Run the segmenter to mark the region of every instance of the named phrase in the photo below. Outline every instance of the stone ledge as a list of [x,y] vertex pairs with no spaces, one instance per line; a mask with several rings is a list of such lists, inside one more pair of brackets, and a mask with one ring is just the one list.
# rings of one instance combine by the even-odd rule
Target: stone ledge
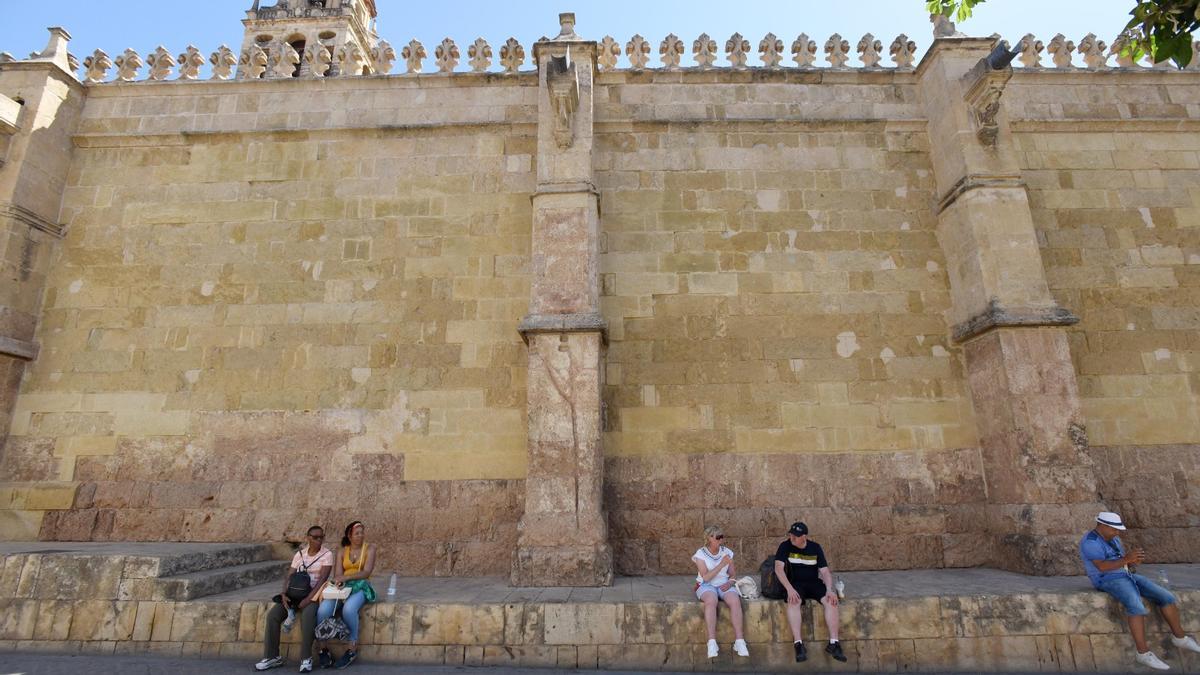
[[1004,308],[994,299],[985,311],[953,327],[952,339],[959,344],[996,328],[1015,327],[1063,326],[1078,324],[1080,318],[1063,307],[1043,308]]
[[600,332],[603,341],[607,344],[607,323],[601,315],[596,313],[553,314],[533,314],[525,316],[518,326],[518,330],[527,343],[529,334],[550,333]]
[[[401,578],[399,601],[373,603],[364,612],[361,655],[368,661],[410,664],[680,670],[822,669],[832,665],[817,648],[804,668],[794,665],[783,603],[763,600],[745,602],[750,659],[743,661],[728,654],[733,635],[724,615],[717,635],[726,652],[712,663],[704,655],[704,626],[699,604],[690,597],[690,577],[625,578],[609,589],[512,589],[499,579]],[[938,670],[1111,672],[1129,670],[1131,645],[1119,607],[1108,596],[1092,590],[1082,577],[1028,577],[990,570],[846,573],[848,596],[842,606],[842,640],[850,660],[844,669],[862,671]],[[37,650],[76,653],[136,653],[258,659],[269,596],[278,590],[277,582],[202,600],[185,602],[34,599],[0,598],[0,650]],[[1184,608],[1185,630],[1200,630],[1200,615],[1190,609],[1200,600],[1200,565],[1170,566]],[[1167,645],[1165,627],[1157,617],[1150,624],[1151,645],[1175,667],[1189,673],[1200,665],[1200,658],[1184,657]],[[804,636],[816,647],[827,638],[816,607],[804,607]],[[297,631],[283,636],[291,662],[297,661]]]

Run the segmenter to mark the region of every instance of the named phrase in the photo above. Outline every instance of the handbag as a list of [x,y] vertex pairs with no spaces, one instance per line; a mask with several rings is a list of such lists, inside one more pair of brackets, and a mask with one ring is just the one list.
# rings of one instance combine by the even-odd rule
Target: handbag
[[321,596],[322,600],[334,600],[343,601],[349,598],[352,592],[351,586],[345,585],[340,587],[330,582],[326,582],[326,586],[322,589]]
[[345,641],[349,639],[350,633],[349,628],[345,622],[336,615],[336,604],[335,607],[335,614],[327,618],[317,625],[314,631],[314,636],[316,640],[330,640]]

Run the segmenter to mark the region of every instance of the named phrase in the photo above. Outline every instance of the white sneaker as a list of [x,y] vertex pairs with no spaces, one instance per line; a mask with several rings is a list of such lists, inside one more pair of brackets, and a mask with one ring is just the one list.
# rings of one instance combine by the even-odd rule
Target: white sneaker
[[742,639],[737,639],[733,644],[733,648],[735,652],[738,656],[744,657],[748,657],[749,653],[745,641]]
[[719,653],[719,649],[717,641],[715,639],[711,639],[707,641],[707,652],[708,658],[716,658]]
[[313,662],[312,658],[308,658],[301,661],[299,669],[299,672],[305,673],[306,672],[312,672],[313,668]]
[[1136,653],[1135,661],[1140,664],[1156,670],[1169,670],[1170,666],[1162,661],[1153,652],[1149,651],[1145,653]]
[[256,663],[254,667],[256,671],[264,671],[283,666],[285,662],[281,656],[278,656],[273,658],[265,658]]
[[1192,636],[1185,636],[1181,638],[1176,638],[1172,636],[1171,640],[1173,644],[1181,649],[1188,650],[1194,652],[1200,652],[1200,646]]

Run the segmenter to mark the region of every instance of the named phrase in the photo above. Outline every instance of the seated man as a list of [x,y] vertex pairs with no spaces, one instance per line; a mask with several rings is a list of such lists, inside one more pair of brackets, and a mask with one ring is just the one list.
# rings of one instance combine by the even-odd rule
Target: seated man
[[1080,553],[1085,570],[1094,587],[1115,597],[1124,607],[1137,652],[1135,659],[1137,663],[1159,670],[1168,670],[1169,666],[1150,651],[1145,638],[1145,616],[1149,613],[1142,599],[1147,598],[1159,607],[1173,635],[1172,641],[1177,647],[1200,653],[1200,645],[1191,637],[1184,634],[1175,597],[1167,590],[1131,570],[1130,566],[1142,563],[1145,558],[1144,550],[1138,547],[1127,553],[1117,533],[1126,530],[1120,515],[1110,512],[1103,512],[1098,515],[1096,527],[1085,535],[1080,542]]
[[833,589],[832,575],[821,546],[808,539],[808,527],[802,522],[795,522],[788,531],[788,539],[780,544],[775,557],[775,574],[786,591],[786,614],[794,640],[795,658],[798,663],[807,660],[807,652],[801,637],[802,602],[808,599],[819,600],[823,605],[825,622],[831,640],[824,651],[837,660],[843,662],[848,661],[839,642],[839,621],[838,598]]

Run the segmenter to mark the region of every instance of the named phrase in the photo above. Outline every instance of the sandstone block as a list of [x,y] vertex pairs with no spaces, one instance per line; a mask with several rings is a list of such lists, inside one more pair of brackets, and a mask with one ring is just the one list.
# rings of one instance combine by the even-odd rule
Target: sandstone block
[[624,615],[624,607],[620,604],[595,603],[586,605],[561,604],[548,604],[543,606],[544,622],[544,642],[548,645],[610,645],[621,644]]

